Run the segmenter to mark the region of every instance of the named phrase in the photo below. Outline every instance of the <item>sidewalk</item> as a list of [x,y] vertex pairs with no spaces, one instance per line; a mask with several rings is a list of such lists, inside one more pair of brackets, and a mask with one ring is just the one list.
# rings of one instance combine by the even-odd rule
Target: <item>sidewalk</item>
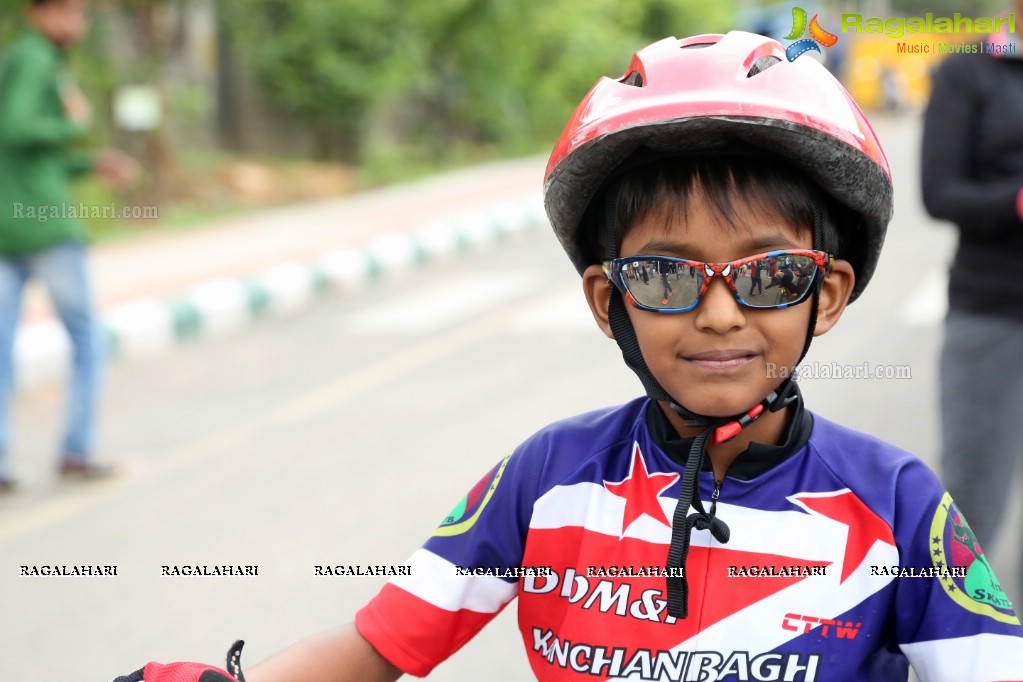
[[[233,329],[263,315],[292,313],[310,302],[318,294],[357,286],[390,271],[422,264],[442,255],[492,241],[503,234],[547,224],[540,201],[544,159],[535,157],[489,164],[351,196],[248,213],[182,232],[147,235],[123,243],[101,244],[91,250],[90,263],[94,291],[111,357],[159,352],[182,340]],[[43,291],[31,288],[14,348],[18,386],[27,387],[51,380],[66,372],[70,348],[63,327],[54,319]]]

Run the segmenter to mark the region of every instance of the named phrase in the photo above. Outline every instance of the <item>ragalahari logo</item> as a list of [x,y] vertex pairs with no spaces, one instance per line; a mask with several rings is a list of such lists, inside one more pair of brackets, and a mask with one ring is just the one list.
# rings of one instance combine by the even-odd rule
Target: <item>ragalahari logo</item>
[[[793,19],[792,30],[784,39],[789,40],[796,40],[787,47],[786,52],[787,57],[790,62],[809,51],[822,52],[818,46],[831,47],[837,43],[838,36],[823,29],[818,22],[818,14],[814,15],[807,27],[807,14],[805,10],[799,7],[793,7],[792,12]],[[808,31],[811,38],[801,38]]]

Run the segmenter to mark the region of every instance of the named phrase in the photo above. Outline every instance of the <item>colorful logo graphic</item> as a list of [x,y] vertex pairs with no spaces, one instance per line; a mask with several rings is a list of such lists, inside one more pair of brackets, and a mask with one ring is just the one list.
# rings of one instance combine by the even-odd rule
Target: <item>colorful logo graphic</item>
[[[838,36],[823,29],[818,22],[818,14],[814,15],[807,27],[807,14],[805,10],[799,7],[794,7],[792,11],[793,20],[791,32],[785,36],[785,40],[793,40],[797,41],[788,46],[786,50],[787,57],[790,62],[810,51],[821,53],[820,46],[831,47],[837,43]],[[811,38],[801,38],[808,31]]]
[[467,531],[473,526],[496,490],[509,459],[510,455],[506,457],[478,482],[447,516],[435,532],[434,536],[449,536],[458,535]]
[[940,578],[944,590],[957,604],[974,613],[989,616],[1001,622],[1018,624],[1009,600],[998,581],[975,536],[948,493],[945,494],[935,511],[930,530],[931,557],[933,565],[940,569],[946,567],[961,567],[966,569],[965,577],[949,576]]

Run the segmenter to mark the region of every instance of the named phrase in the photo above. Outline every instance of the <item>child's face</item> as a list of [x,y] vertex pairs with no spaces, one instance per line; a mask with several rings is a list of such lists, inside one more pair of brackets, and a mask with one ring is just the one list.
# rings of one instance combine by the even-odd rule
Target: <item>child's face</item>
[[[755,310],[738,305],[725,281],[716,276],[694,311],[669,314],[640,310],[626,304],[644,360],[658,383],[686,408],[699,414],[723,417],[745,412],[761,401],[790,374],[805,344],[812,304],[808,301],[788,308]],[[627,231],[620,247],[620,256],[663,255],[712,262],[729,261],[775,249],[812,249],[810,226],[796,226],[779,215],[753,211],[737,205],[736,228],[731,226],[696,192],[688,202],[688,215],[657,212],[635,222]],[[844,261],[836,262],[840,287],[825,280],[816,333],[822,333],[838,319],[852,285],[852,270]],[[586,290],[596,314],[611,289],[593,281],[594,271],[586,271]],[[749,276],[736,278],[737,286],[749,285]],[[609,326],[601,325],[610,337]]]

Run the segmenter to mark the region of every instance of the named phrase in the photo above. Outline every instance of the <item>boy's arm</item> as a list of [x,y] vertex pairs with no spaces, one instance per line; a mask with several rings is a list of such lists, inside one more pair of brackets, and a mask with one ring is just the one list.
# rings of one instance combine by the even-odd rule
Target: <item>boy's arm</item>
[[894,532],[899,548],[899,565],[927,568],[934,577],[896,579],[892,612],[897,642],[921,682],[986,682],[1023,680],[1023,629],[968,524],[938,479],[921,461],[900,470],[895,495]]
[[44,59],[32,54],[22,54],[20,59],[10,65],[2,93],[3,101],[0,105],[0,138],[9,148],[26,148],[34,146],[57,146],[66,144],[84,136],[85,130],[71,121],[68,117],[58,110],[53,110],[46,104],[47,92],[56,76]]
[[343,628],[319,635],[304,641],[278,654],[245,673],[247,682],[393,682],[401,676],[402,672],[383,657],[360,635],[353,624]]
[[128,675],[115,678],[112,682],[234,682],[240,680],[253,682],[395,682],[403,673],[387,661],[360,635],[354,625],[349,626],[311,638],[288,649],[249,671],[242,672],[241,660],[242,641],[235,642],[227,654],[227,670],[205,664],[181,662],[166,664],[151,662],[144,667]]
[[68,174],[73,177],[81,176],[94,171],[96,166],[96,161],[94,156],[91,152],[77,151],[68,155],[66,165]]

